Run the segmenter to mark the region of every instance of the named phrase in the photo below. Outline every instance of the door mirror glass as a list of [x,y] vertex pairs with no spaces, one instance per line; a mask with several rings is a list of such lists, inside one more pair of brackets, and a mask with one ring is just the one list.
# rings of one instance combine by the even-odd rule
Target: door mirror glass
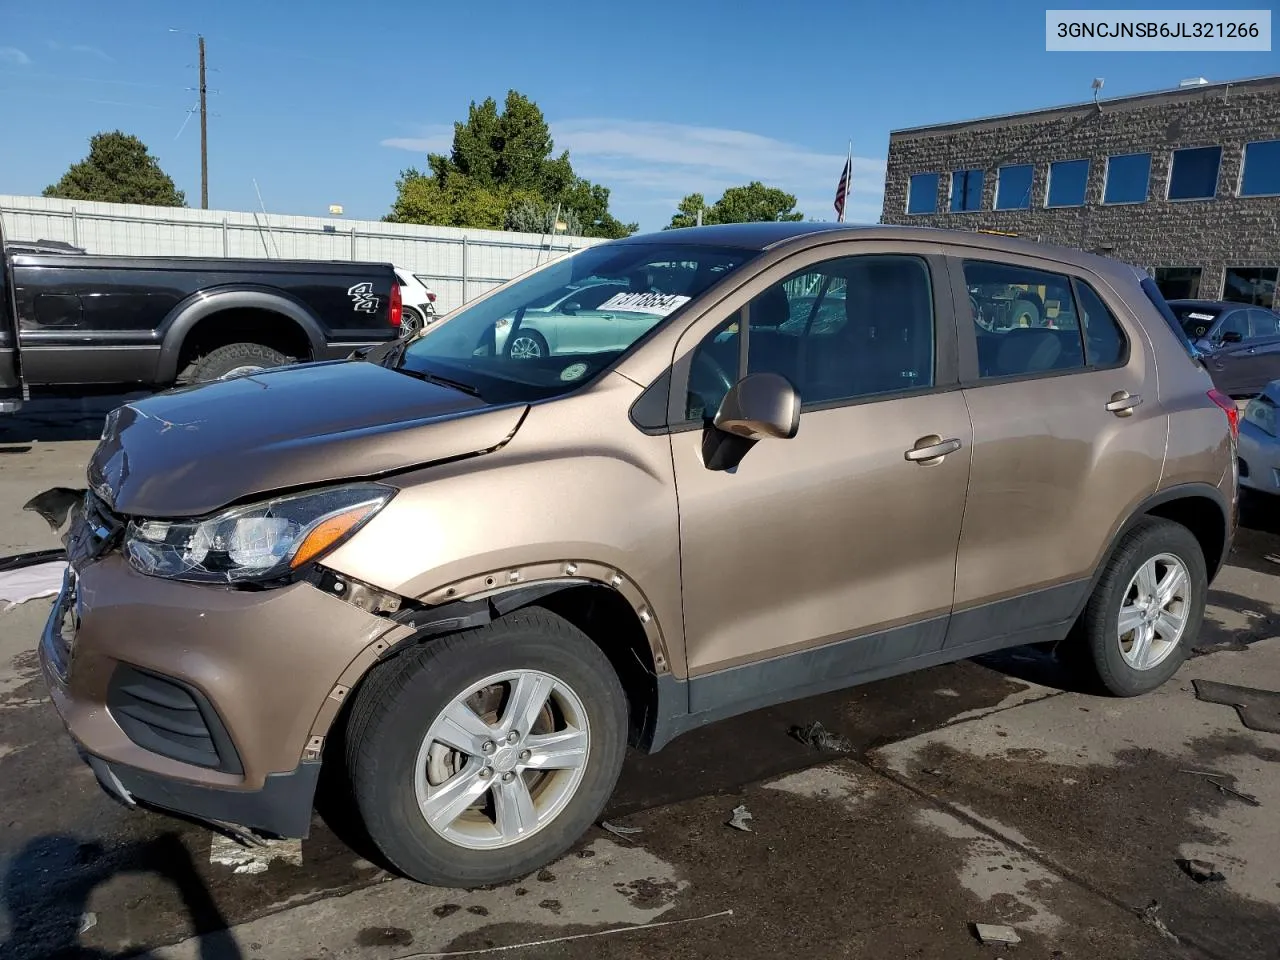
[[1229,330],[1223,332],[1221,335],[1221,342],[1226,343],[1238,343],[1242,342],[1243,338],[1242,334],[1236,330]]
[[750,373],[737,382],[725,396],[714,419],[714,426],[724,433],[751,440],[770,439],[789,439],[795,436],[798,430],[801,401],[799,394],[785,377],[771,372]]

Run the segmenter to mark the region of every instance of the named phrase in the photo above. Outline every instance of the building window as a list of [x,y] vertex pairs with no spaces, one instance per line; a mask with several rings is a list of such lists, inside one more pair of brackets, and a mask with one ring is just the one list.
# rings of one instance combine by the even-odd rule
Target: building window
[[1147,201],[1151,160],[1150,153],[1113,156],[1108,158],[1103,203],[1108,204],[1120,204],[1141,203]]
[[915,174],[910,178],[907,209],[907,214],[928,214],[937,212],[937,198],[940,181],[940,175],[936,173]]
[[1216,194],[1218,177],[1222,150],[1220,146],[1181,149],[1173,152],[1168,194],[1168,200],[1185,200],[1212,199]]
[[1249,304],[1272,309],[1275,305],[1275,293],[1278,271],[1277,267],[1235,267],[1227,266],[1222,300]]
[[998,169],[995,202],[995,210],[1008,210],[1029,209],[1031,205],[1031,196],[1033,181],[1034,167],[1029,164],[1003,166]]
[[950,212],[965,212],[981,210],[984,179],[984,173],[982,169],[955,170],[951,176]]
[[1280,195],[1280,140],[1246,143],[1244,150],[1243,168],[1240,189],[1240,196],[1263,196]]
[[1055,162],[1050,165],[1046,207],[1067,207],[1084,205],[1090,163],[1088,159]]
[[1200,267],[1155,267],[1153,278],[1165,300],[1194,299],[1198,297],[1202,272]]

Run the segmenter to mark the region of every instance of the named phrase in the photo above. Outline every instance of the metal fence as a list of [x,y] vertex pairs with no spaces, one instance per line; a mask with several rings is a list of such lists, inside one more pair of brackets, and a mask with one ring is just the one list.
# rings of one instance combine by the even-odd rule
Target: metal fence
[[447,310],[564,252],[603,242],[597,239],[389,223],[378,221],[118,204],[22,196],[0,195],[0,210],[5,236],[11,239],[66,241],[98,255],[173,256],[332,260],[393,263],[426,278],[438,296],[437,309]]

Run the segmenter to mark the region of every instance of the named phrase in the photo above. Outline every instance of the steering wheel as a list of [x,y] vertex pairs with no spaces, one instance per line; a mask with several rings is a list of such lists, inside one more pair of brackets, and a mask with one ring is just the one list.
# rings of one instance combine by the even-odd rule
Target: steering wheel
[[714,357],[701,350],[695,353],[690,372],[688,391],[705,400],[715,398],[714,404],[708,404],[708,409],[704,413],[714,414],[723,400],[734,384],[733,379],[725,369]]

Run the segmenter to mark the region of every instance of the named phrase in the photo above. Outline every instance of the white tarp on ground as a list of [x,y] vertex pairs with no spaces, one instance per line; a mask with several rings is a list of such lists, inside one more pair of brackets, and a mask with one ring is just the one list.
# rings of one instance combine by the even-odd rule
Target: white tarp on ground
[[66,567],[66,561],[52,561],[19,568],[14,570],[0,572],[0,609],[8,610],[21,603],[34,599],[56,595],[61,588]]

